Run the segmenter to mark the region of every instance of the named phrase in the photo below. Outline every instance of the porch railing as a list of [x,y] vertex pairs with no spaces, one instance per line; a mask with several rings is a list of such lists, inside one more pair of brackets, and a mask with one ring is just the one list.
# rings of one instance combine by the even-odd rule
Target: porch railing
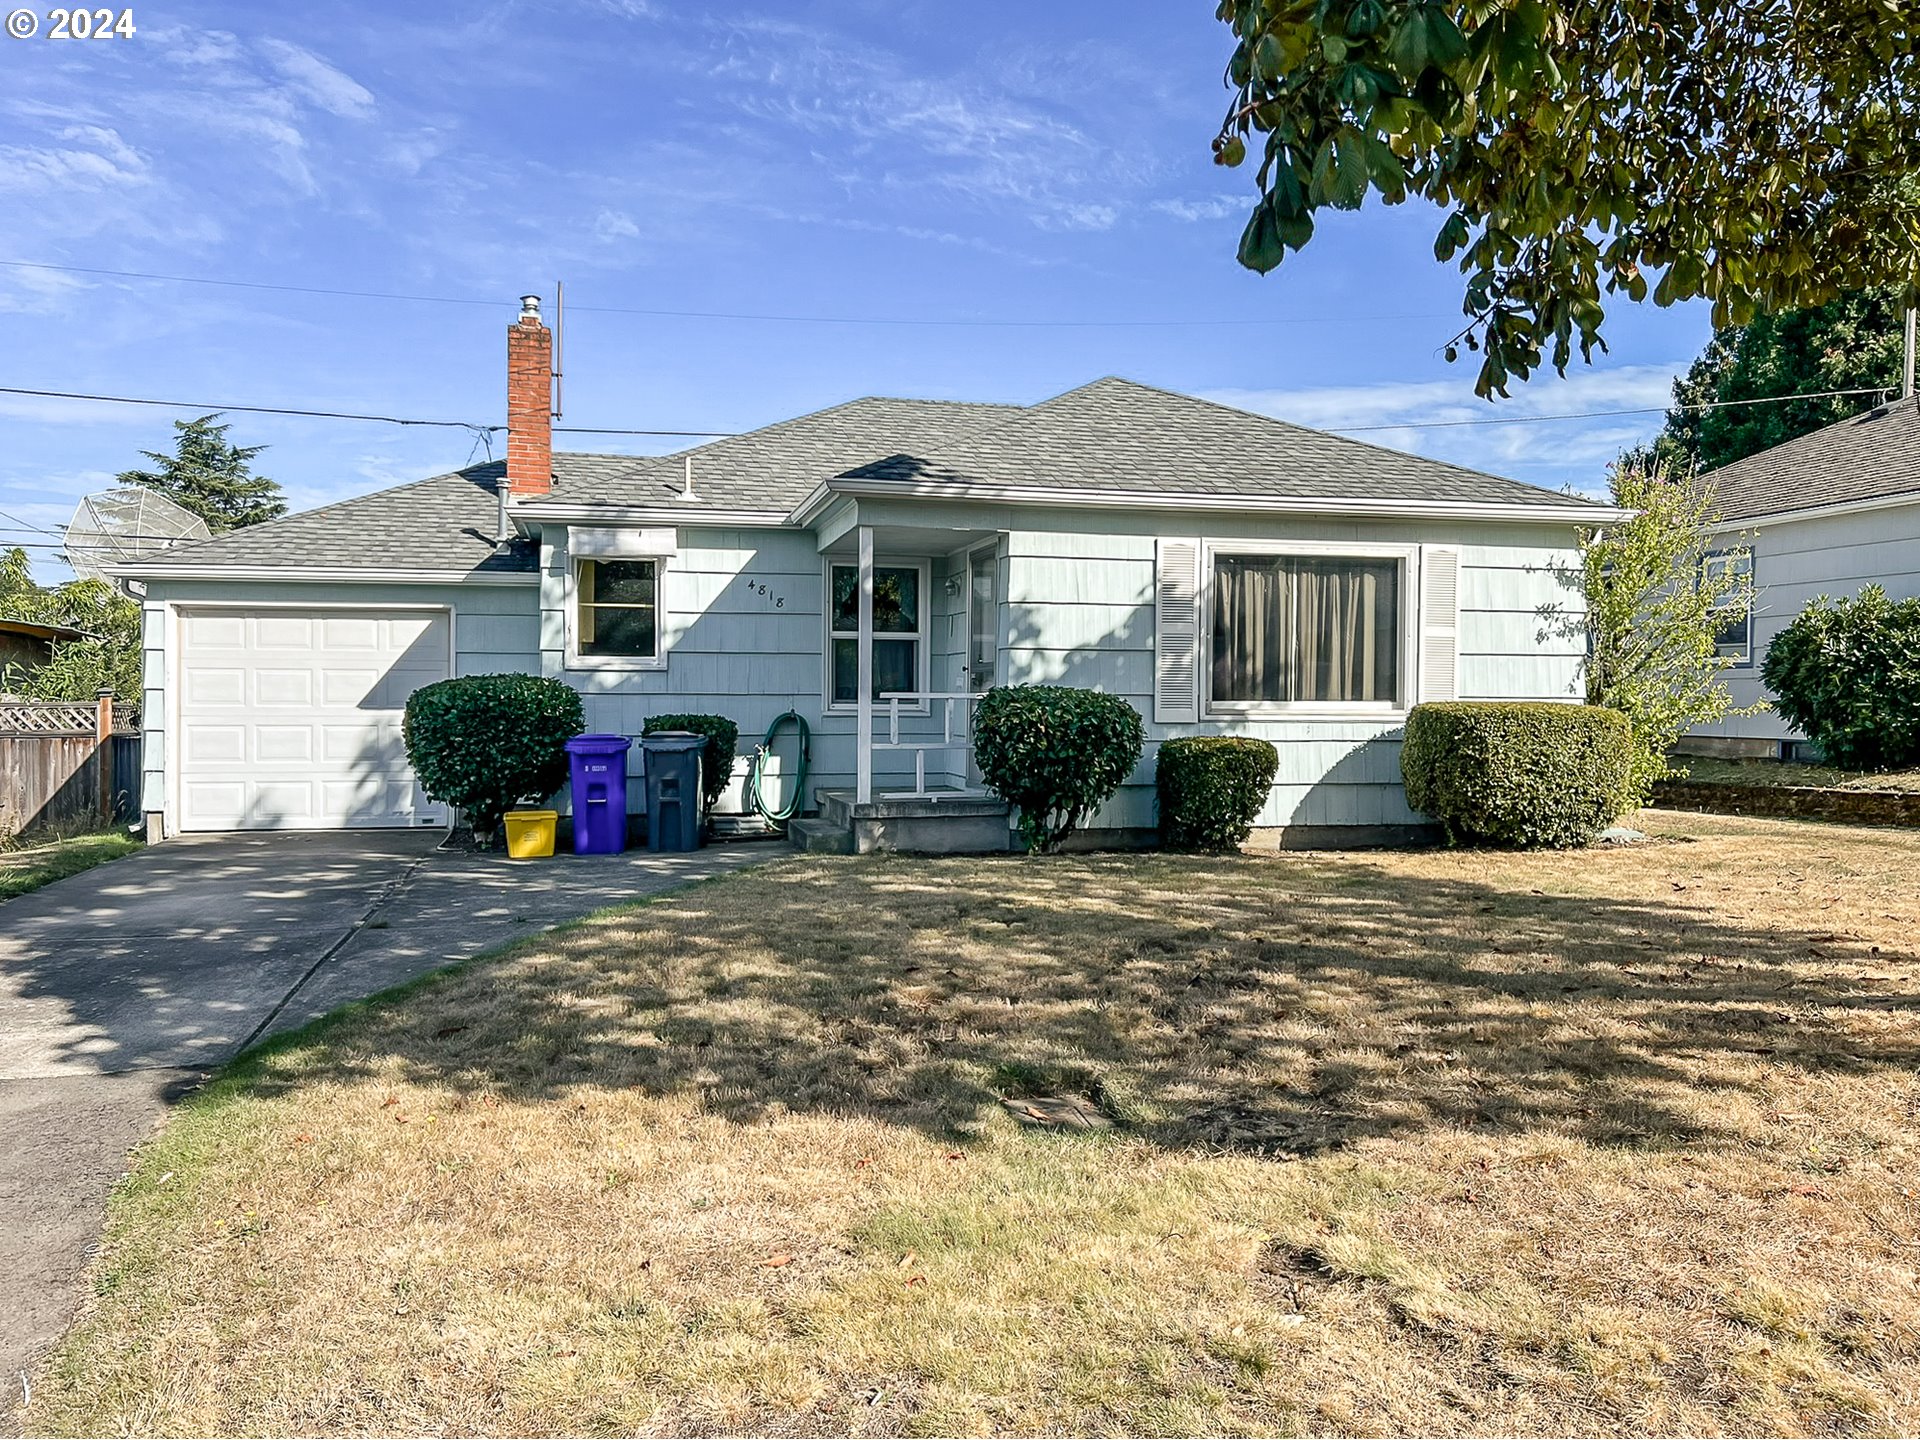
[[[874,738],[874,705],[864,704],[859,707],[856,803],[866,804],[875,799],[872,784],[872,755],[881,752],[913,751],[915,784],[911,791],[887,791],[879,797],[885,799],[964,799],[987,793],[976,787],[962,786],[933,791],[926,784],[926,758],[929,752],[959,752],[964,756],[972,755],[971,704],[985,697],[979,692],[888,692],[879,698],[885,721],[885,739]],[[941,705],[942,727],[940,739],[902,739],[899,728],[903,713],[937,702]],[[960,735],[955,735],[955,706],[963,707]]]

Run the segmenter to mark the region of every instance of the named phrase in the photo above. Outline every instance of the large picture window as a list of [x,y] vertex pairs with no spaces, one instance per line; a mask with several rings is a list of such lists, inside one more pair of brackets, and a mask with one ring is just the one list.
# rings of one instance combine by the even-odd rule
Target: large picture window
[[659,563],[651,559],[627,560],[577,560],[575,572],[574,650],[580,659],[653,660],[659,656],[658,596],[659,588]]
[[1217,553],[1213,558],[1209,695],[1214,707],[1235,710],[1292,704],[1398,706],[1401,695],[1404,621],[1403,566],[1399,559],[1313,555]]
[[[877,701],[885,694],[921,690],[921,663],[925,646],[924,567],[917,565],[877,564],[874,568],[872,676],[872,698]],[[830,566],[831,705],[853,707],[858,691],[859,572],[857,564],[833,562]]]

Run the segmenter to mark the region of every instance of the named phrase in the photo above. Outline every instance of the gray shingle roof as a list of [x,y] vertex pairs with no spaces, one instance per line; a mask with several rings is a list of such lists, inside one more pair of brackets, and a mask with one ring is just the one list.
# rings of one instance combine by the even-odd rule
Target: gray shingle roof
[[[686,458],[692,459],[695,494],[705,501],[731,509],[789,511],[826,479],[849,468],[906,449],[939,449],[994,421],[1021,412],[1018,406],[866,397],[669,455],[562,468],[556,456],[555,503],[637,506],[672,503],[682,490]],[[527,514],[538,516],[540,501],[523,505]]]
[[532,546],[523,542],[498,555],[492,541],[497,525],[496,484],[505,472],[503,462],[480,465],[305,512],[169,550],[153,565],[267,567],[310,566],[362,569],[403,569],[491,573],[535,570],[538,561]]
[[1920,405],[1905,399],[1841,421],[1744,458],[1700,477],[1715,490],[1716,506],[1723,520],[1737,521],[1821,506],[1920,493]]
[[1221,496],[1395,500],[1563,506],[1582,502],[1527,484],[1285,423],[1215,403],[1109,377],[1024,410],[940,453],[905,451],[848,472],[848,477]]
[[[1031,407],[868,397],[663,457],[555,453],[553,503],[623,507],[673,503],[680,492],[685,457],[692,456],[696,496],[717,508],[788,512],[826,479],[850,477],[1220,496],[1429,501],[1557,506],[1583,503],[1522,483],[1316,431],[1186,396],[1108,377]],[[533,571],[537,556],[524,540],[498,554],[493,546],[502,463],[493,461],[171,550],[151,566],[325,567],[491,573]],[[538,518],[542,501],[517,502],[516,513]]]

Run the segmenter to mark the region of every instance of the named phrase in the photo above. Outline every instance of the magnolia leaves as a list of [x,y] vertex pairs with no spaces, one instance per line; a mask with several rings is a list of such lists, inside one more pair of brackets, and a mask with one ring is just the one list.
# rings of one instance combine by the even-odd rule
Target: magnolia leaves
[[1265,273],[1312,240],[1321,208],[1358,209],[1371,191],[1390,204],[1417,193],[1442,209],[1435,258],[1461,267],[1466,326],[1446,347],[1481,352],[1480,394],[1504,393],[1509,379],[1599,348],[1608,294],[1665,305],[1708,298],[1717,324],[1736,323],[1758,311],[1818,305],[1846,291],[1880,285],[1920,294],[1920,48],[1911,43],[1907,0],[1800,0],[1794,7],[1753,5],[1750,0],[1219,0],[1237,42],[1226,73],[1234,98],[1212,149],[1223,166],[1257,161],[1260,196],[1240,241],[1241,263]]

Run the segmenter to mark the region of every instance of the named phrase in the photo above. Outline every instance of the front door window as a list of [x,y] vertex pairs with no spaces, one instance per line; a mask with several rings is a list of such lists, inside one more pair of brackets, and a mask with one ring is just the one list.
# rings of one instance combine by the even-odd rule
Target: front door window
[[969,562],[969,650],[967,684],[972,690],[981,691],[991,687],[995,680],[997,667],[997,616],[996,591],[997,558],[994,548],[989,546],[973,552]]

